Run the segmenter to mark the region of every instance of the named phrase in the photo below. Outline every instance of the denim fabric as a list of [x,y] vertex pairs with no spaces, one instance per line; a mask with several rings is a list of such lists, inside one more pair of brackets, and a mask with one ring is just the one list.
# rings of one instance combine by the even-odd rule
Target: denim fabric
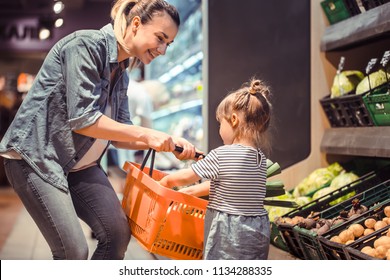
[[13,160],[5,159],[4,165],[8,179],[42,233],[51,249],[54,259],[88,259],[88,246],[78,218],[79,217],[91,227],[98,241],[98,245],[91,259],[123,259],[131,236],[126,216],[115,192],[111,186],[106,175],[100,167],[94,166],[81,171],[70,173],[68,177],[69,187],[69,192],[63,191],[48,184],[23,160]]
[[[108,103],[111,103],[113,119],[123,123],[131,124],[128,107],[127,93],[128,79],[125,69],[128,65],[128,61],[118,64],[117,42],[114,35],[112,25],[108,24],[100,30],[79,30],[58,41],[48,54],[32,86],[0,144],[0,154],[14,149],[35,171],[39,176],[52,185],[63,190],[68,191],[67,175],[78,160],[82,158],[95,141],[95,139],[77,134],[72,130],[80,129],[91,125],[102,115]],[[110,83],[110,77],[114,78]]]
[[205,219],[204,232],[204,247],[203,258],[209,260],[266,260],[268,256],[270,240],[270,224],[268,215],[254,216],[244,216],[227,214],[213,209],[207,208]]

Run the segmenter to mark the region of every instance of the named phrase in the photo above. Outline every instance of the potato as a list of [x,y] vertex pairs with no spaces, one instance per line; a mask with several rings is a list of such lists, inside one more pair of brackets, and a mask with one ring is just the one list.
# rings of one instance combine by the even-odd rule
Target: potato
[[386,236],[390,237],[390,230],[388,230],[386,234]]
[[342,243],[342,242],[339,236],[333,236],[330,240],[330,241],[338,243]]
[[345,245],[347,245],[352,243],[356,240],[347,240],[349,241],[345,242]]
[[341,241],[341,242],[345,244],[348,240],[354,240],[355,238],[355,237],[352,230],[348,229],[347,229],[340,232],[339,237]]
[[390,260],[390,250],[388,250],[386,254],[386,260]]
[[388,249],[390,249],[390,237],[388,236],[381,236],[381,237],[374,241],[374,248],[376,248],[383,245],[384,246]]
[[390,206],[386,206],[384,209],[384,214],[387,216],[385,217],[390,217]]
[[381,220],[386,223],[388,225],[390,225],[390,218],[388,217],[386,217]]
[[375,257],[381,259],[385,258],[386,254],[388,250],[385,246],[382,245],[375,248]]
[[359,237],[363,235],[364,231],[364,227],[362,225],[358,224],[353,224],[348,228],[351,230],[352,230],[355,237]]
[[372,218],[369,218],[364,221],[364,226],[365,224],[366,228],[371,228],[373,229],[376,222],[376,220]]
[[369,246],[366,246],[362,248],[361,251],[361,252],[370,256],[375,257],[376,251],[375,249]]
[[374,232],[374,229],[368,228],[366,230],[365,228],[363,235],[365,236],[370,234]]
[[387,225],[385,222],[381,221],[377,221],[374,226],[374,229],[375,231],[380,229],[386,227]]

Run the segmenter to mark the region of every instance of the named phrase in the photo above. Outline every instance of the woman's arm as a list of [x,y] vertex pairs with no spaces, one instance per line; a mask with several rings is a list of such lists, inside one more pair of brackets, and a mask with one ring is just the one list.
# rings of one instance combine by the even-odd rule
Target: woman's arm
[[[148,128],[120,123],[104,115],[102,115],[95,123],[90,126],[77,130],[74,132],[87,136],[95,138],[109,140],[113,141],[114,146],[119,148],[134,149],[139,150],[152,148],[158,152],[173,152],[179,160],[194,159],[197,151],[195,147],[188,141],[182,138],[173,137],[163,132]],[[184,148],[183,152],[174,152],[176,144]]]

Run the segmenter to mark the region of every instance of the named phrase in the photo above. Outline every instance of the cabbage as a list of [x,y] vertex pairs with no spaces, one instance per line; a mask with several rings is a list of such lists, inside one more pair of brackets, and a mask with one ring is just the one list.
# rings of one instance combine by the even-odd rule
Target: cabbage
[[344,170],[342,166],[336,162],[325,168],[320,168],[313,171],[309,176],[305,178],[294,188],[293,193],[293,197],[307,196],[311,196],[312,193],[328,184],[338,175]]
[[295,197],[295,202],[300,206],[302,206],[308,204],[310,201],[311,203],[312,198],[311,198],[307,196],[301,196],[296,198]]
[[387,82],[388,81],[387,79],[390,79],[390,75],[388,72],[387,74],[387,78],[386,78],[386,74],[384,70],[381,70],[374,72],[365,77],[364,78],[357,86],[356,89],[356,94],[362,94],[367,92],[371,89],[375,88]]
[[362,72],[358,71],[343,71],[339,74],[338,74],[334,77],[333,84],[331,88],[331,98],[342,96],[354,90],[359,82],[364,78],[364,74]]
[[324,196],[332,192],[337,189],[337,188],[330,186],[325,188],[324,188],[317,191],[313,194],[312,199],[314,200]]
[[356,181],[359,177],[355,174],[351,172],[344,172],[340,174],[333,179],[330,185],[331,187],[335,187],[335,189],[337,189],[347,185],[352,182]]

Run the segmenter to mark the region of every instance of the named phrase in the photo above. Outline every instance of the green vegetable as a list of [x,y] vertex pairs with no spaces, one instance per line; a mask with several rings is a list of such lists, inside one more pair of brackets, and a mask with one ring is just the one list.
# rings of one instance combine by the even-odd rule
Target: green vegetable
[[386,79],[386,74],[384,70],[380,70],[375,72],[374,72],[365,77],[364,78],[357,86],[356,89],[356,94],[362,94],[367,92],[371,89],[375,88],[387,82],[390,77],[390,73],[387,73],[387,77]]
[[315,192],[321,188],[325,187],[338,175],[343,171],[343,167],[338,163],[336,162],[325,168],[320,168],[313,171],[309,176],[305,178],[294,188],[293,193],[293,197],[308,196],[312,196]]
[[331,98],[339,97],[349,93],[352,92],[364,77],[363,73],[359,71],[343,71],[339,74],[338,74],[334,77],[333,84],[331,88]]
[[333,188],[338,189],[351,183],[359,179],[359,177],[355,174],[352,172],[343,172],[341,173],[333,179],[330,185],[330,187],[335,187]]

